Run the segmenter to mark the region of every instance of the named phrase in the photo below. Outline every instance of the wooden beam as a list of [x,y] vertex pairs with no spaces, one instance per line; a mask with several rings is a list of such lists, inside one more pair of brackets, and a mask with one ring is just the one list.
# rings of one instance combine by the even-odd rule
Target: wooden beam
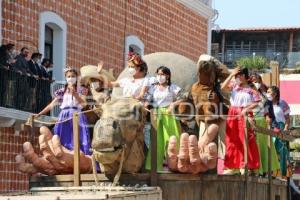
[[293,40],[294,36],[293,32],[290,32],[289,39],[289,52],[292,52],[293,50]]
[[151,133],[150,137],[151,145],[150,143],[151,149],[151,173],[150,171],[151,177],[151,181],[150,179],[151,186],[156,186],[158,185],[157,168],[157,130],[151,125]]
[[271,82],[273,86],[275,86],[279,87],[279,63],[276,61],[271,61],[270,64],[271,69],[272,73],[272,82]]
[[279,138],[286,141],[292,141],[296,138],[292,136],[285,133],[290,133],[290,131],[282,131],[279,133],[277,133],[269,129],[257,126],[256,127],[255,125],[254,130],[257,132],[267,135]]
[[74,186],[80,186],[81,182],[80,184],[80,151],[79,144],[80,138],[79,132],[80,134],[79,123],[79,116],[78,112],[74,112],[73,115],[73,137],[74,155],[74,172],[73,170],[74,176]]
[[223,32],[222,35],[221,49],[222,51],[222,61],[224,64],[225,60],[225,45],[226,39],[225,32]]

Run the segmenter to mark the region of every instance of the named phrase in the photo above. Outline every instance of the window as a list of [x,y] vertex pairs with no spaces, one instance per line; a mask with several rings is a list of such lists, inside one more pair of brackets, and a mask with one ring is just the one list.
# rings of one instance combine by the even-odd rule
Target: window
[[45,58],[50,58],[53,63],[53,79],[56,81],[64,81],[64,75],[63,70],[66,65],[66,53],[67,31],[67,26],[65,21],[59,16],[53,12],[45,11],[40,14],[39,27],[39,51],[43,53]]
[[53,31],[50,27],[46,25],[45,28],[45,43],[44,58],[49,58],[47,59],[53,60]]

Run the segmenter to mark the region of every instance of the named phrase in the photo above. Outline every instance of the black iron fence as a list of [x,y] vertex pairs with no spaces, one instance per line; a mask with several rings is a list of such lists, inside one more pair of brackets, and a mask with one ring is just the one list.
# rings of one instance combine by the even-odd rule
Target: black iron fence
[[50,89],[51,81],[47,80],[39,79],[34,77],[21,74],[13,71],[0,68],[0,107],[3,107],[16,109],[29,112],[36,113],[40,111],[50,102],[52,98],[50,93]]

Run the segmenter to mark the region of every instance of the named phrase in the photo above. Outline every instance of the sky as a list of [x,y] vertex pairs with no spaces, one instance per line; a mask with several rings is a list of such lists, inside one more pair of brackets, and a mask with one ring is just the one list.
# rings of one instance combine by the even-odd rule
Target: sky
[[300,0],[213,0],[213,7],[219,11],[219,15],[215,23],[219,25],[221,29],[228,28],[234,28],[257,27],[300,27]]

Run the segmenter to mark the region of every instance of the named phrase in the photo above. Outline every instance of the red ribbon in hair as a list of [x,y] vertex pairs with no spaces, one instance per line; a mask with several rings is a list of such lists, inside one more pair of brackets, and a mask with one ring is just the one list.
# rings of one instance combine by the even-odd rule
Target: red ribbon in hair
[[128,61],[131,62],[136,65],[140,65],[142,62],[141,57],[133,52],[129,52],[128,55]]

